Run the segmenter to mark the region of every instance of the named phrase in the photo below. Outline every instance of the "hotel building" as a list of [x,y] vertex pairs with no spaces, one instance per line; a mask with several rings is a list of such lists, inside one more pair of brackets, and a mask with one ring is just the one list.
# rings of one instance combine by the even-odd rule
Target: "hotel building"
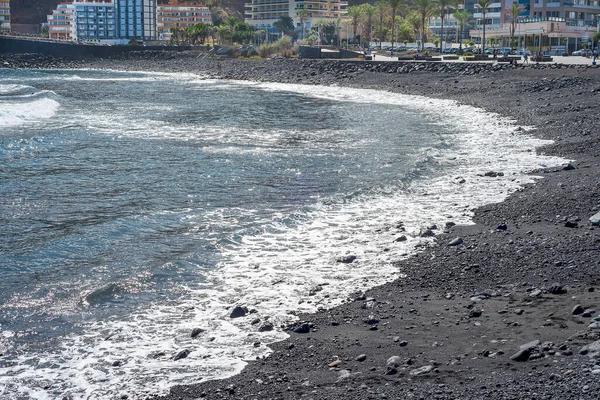
[[[245,5],[245,22],[260,29],[264,29],[273,30],[273,24],[283,16],[289,16],[293,18],[296,25],[297,29],[302,30],[303,28],[307,30],[314,26],[317,20],[323,20],[329,22],[334,22],[345,13],[349,2],[341,0],[253,0]],[[304,27],[302,27],[298,13],[301,10],[307,10],[308,16],[304,21]]]
[[59,4],[55,10],[53,10],[52,14],[47,16],[48,28],[48,34],[50,39],[61,40],[69,40],[73,39],[74,15],[74,5],[65,3],[63,4]]
[[115,44],[119,42],[116,27],[116,15],[114,3],[110,0],[106,1],[99,1],[89,2],[77,1],[73,4],[74,8],[73,40],[88,42],[96,42],[110,44]]
[[124,39],[133,39],[145,41],[156,40],[157,36],[156,25],[156,16],[157,0],[114,0],[115,4],[115,9],[117,16],[117,37]]
[[10,12],[10,0],[0,0],[0,32],[4,32],[7,33],[11,31],[10,18],[11,13]]
[[132,40],[141,41],[156,40],[156,0],[75,0],[71,2],[67,2],[58,5],[51,15],[48,15],[48,30],[50,39],[57,39],[72,40],[89,43],[114,44],[127,44]]
[[168,4],[162,5],[158,5],[156,9],[156,26],[159,40],[168,40],[170,37],[170,29],[175,26],[185,28],[200,23],[211,24],[212,22],[210,11],[208,7],[200,5],[180,5],[178,0],[169,0]]
[[[598,30],[598,22],[600,15],[600,0],[559,0],[555,1],[543,0],[502,0],[491,4],[486,15],[486,39],[491,38],[496,41],[509,45],[511,20],[510,9],[513,3],[517,3],[521,10],[517,19],[514,35],[518,43],[516,47],[521,48],[526,47],[532,49],[546,50],[552,53],[571,52],[587,44]],[[473,15],[476,23],[475,28],[470,31],[471,36],[478,39],[482,37],[483,23],[483,14],[476,6]]]

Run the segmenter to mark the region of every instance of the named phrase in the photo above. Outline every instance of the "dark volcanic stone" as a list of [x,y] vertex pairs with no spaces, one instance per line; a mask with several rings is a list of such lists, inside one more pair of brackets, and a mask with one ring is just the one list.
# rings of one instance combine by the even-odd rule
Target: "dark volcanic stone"
[[191,337],[194,338],[200,334],[204,332],[205,332],[205,330],[201,328],[194,328],[191,333]]
[[186,349],[184,349],[177,353],[173,358],[174,361],[181,360],[179,359],[187,358],[190,353],[190,350]]
[[526,349],[522,349],[510,357],[511,360],[519,362],[524,362],[529,360],[531,354],[531,350],[527,348]]
[[357,257],[353,255],[351,255],[347,256],[341,257],[337,259],[337,262],[344,263],[351,263],[356,260]]
[[238,318],[247,315],[248,311],[247,307],[243,306],[235,306],[231,313],[230,314],[230,318]]
[[293,329],[293,332],[304,334],[310,332],[310,326],[308,323],[304,323],[300,325]]

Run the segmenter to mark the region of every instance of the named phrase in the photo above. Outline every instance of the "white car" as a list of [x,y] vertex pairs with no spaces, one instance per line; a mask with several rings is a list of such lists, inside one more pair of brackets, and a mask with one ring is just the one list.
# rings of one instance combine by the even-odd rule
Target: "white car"
[[571,54],[574,56],[585,56],[586,52],[584,49],[580,49],[580,50],[575,51]]

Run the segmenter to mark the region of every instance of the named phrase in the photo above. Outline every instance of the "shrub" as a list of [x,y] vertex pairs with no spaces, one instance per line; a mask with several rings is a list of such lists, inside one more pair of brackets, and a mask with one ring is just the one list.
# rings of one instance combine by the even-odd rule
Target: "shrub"
[[274,42],[269,44],[264,44],[259,47],[258,53],[261,57],[265,58],[271,55],[278,53],[285,56],[284,51],[287,55],[289,50],[289,56],[293,55],[292,47],[292,43],[290,38],[286,36]]

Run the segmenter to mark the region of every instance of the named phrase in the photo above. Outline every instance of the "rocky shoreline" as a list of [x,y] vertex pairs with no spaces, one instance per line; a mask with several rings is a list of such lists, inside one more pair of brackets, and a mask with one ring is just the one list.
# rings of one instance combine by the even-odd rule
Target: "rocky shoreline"
[[539,151],[573,160],[567,165],[534,172],[544,178],[515,193],[504,202],[475,209],[474,225],[449,227],[435,236],[438,244],[396,265],[403,278],[354,296],[344,306],[301,317],[301,323],[289,328],[290,339],[272,345],[273,355],[251,362],[242,373],[229,379],[175,387],[165,399],[387,399],[406,398],[429,399],[596,399],[600,394],[600,274],[600,229],[587,220],[600,210],[599,121],[600,69],[590,66],[547,64],[524,66],[460,63],[376,62],[277,59],[264,61],[206,60],[193,53],[134,53],[120,59],[64,60],[35,55],[0,55],[0,68],[102,68],[119,70],[199,73],[211,77],[376,89],[453,100],[513,118],[520,124],[538,127],[528,134],[555,142]]

